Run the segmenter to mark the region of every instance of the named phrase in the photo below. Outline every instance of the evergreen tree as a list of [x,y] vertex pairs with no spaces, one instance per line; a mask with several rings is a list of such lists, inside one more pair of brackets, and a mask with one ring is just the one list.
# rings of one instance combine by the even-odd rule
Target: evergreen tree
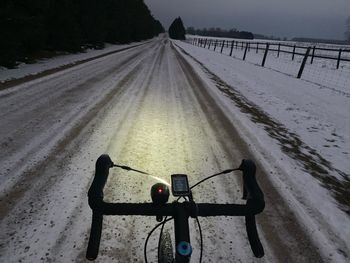
[[160,33],[164,33],[165,31],[164,27],[162,25],[159,20],[155,20],[154,22],[153,29],[153,33],[154,35],[158,35]]
[[107,21],[106,16],[106,1],[94,0],[77,0],[78,14],[78,20],[82,41],[84,44],[88,44],[95,48],[99,48],[104,46],[104,42],[106,38],[107,33],[107,29],[106,25]]
[[78,16],[77,8],[74,1],[68,0],[51,0],[47,13],[46,27],[48,32],[47,37],[47,48],[51,50],[61,50],[75,52],[80,51],[82,43],[79,27]]
[[186,31],[184,27],[183,23],[180,17],[179,17],[175,19],[170,26],[168,31],[170,38],[175,39],[183,40],[187,39],[185,37]]
[[0,30],[1,34],[0,49],[0,65],[8,67],[13,67],[16,65],[16,61],[25,61],[28,54],[38,49],[41,49],[45,47],[45,41],[46,31],[44,25],[44,16],[45,4],[40,0],[27,1],[19,0],[0,0]]

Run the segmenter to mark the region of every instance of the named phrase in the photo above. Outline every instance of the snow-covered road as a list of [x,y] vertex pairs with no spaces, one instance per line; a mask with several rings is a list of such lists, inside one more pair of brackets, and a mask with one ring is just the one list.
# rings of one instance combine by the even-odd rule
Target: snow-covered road
[[[107,152],[115,162],[128,165],[151,173],[154,177],[116,170],[112,171],[105,190],[105,199],[111,201],[126,201],[139,202],[150,201],[149,189],[160,178],[169,182],[170,173],[187,173],[192,184],[203,177],[225,169],[238,167],[242,158],[255,158],[253,150],[240,136],[238,131],[218,105],[207,81],[198,75],[179,50],[175,49],[167,38],[159,38],[140,46],[107,56],[7,89],[0,91],[0,227],[0,262],[85,262],[85,254],[91,219],[91,211],[87,204],[87,190],[90,185],[97,156]],[[257,262],[319,262],[332,260],[332,254],[327,258],[321,258],[319,249],[314,246],[293,212],[270,181],[267,172],[258,161],[258,178],[265,193],[267,206],[263,214],[256,217],[266,256]],[[105,217],[98,262],[143,262],[143,244],[148,232],[156,223],[155,218],[137,217]],[[204,262],[250,262],[255,261],[249,247],[242,218],[207,218],[201,220],[204,237]],[[240,173],[219,178],[200,187],[194,193],[195,200],[205,202],[241,202],[242,195]],[[192,223],[193,261],[197,262],[199,255],[199,235]],[[149,260],[155,262],[157,238],[156,234],[149,245]]]

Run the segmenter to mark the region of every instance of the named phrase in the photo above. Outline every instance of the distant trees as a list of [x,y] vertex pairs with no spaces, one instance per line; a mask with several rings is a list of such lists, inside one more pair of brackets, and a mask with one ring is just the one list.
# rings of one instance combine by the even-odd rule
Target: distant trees
[[178,17],[173,21],[168,30],[168,31],[170,38],[175,39],[183,40],[187,39],[185,37],[186,31],[184,27],[183,23],[180,17]]
[[205,36],[220,37],[234,38],[247,39],[254,39],[254,35],[250,32],[244,31],[238,31],[237,29],[233,28],[229,30],[225,30],[218,27],[216,28],[211,28],[207,29],[207,28],[200,29],[196,29],[193,27],[188,27],[186,31],[189,34]]
[[17,61],[26,61],[28,56],[43,50],[48,51],[61,51],[76,52],[80,51],[86,46],[97,48],[103,47],[105,42],[114,43],[126,43],[150,38],[164,31],[163,27],[159,21],[154,19],[149,10],[142,0],[33,0],[29,1],[21,0],[0,0],[0,33],[1,37],[0,46],[0,65],[8,67],[14,67]]
[[346,40],[350,41],[350,16],[349,16],[346,21],[346,29],[345,34]]

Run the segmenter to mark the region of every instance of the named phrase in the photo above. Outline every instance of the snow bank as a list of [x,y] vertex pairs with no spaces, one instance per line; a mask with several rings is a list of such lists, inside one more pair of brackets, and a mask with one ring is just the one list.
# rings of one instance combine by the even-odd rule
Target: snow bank
[[13,69],[8,69],[0,66],[0,83],[3,83],[7,81],[24,77],[30,75],[36,75],[43,72],[47,70],[53,69],[61,67],[68,65],[72,65],[88,59],[89,59],[120,50],[124,50],[125,48],[129,48],[135,46],[140,45],[140,43],[131,43],[133,44],[120,45],[116,45],[106,44],[105,48],[100,50],[90,49],[87,50],[83,53],[72,54],[62,55],[51,58],[38,60],[35,64],[27,64],[23,63],[19,64],[17,68]]

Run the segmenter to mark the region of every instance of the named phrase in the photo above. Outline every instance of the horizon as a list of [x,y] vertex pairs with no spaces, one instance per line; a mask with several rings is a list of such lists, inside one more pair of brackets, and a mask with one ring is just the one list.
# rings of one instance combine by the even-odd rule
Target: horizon
[[322,39],[345,40],[346,22],[347,18],[350,17],[350,1],[346,0],[336,0],[332,1],[324,0],[309,0],[305,2],[304,0],[296,0],[292,2],[286,0],[282,1],[278,0],[266,0],[263,2],[247,2],[243,0],[219,0],[214,2],[209,0],[201,0],[200,5],[198,0],[179,0],[175,1],[167,0],[145,0],[145,2],[156,19],[160,21],[167,30],[171,23],[175,18],[180,16],[184,23],[185,28],[192,27],[198,29],[219,27],[227,30],[234,28],[240,31],[248,31],[254,34],[258,34],[283,38],[313,38]]

